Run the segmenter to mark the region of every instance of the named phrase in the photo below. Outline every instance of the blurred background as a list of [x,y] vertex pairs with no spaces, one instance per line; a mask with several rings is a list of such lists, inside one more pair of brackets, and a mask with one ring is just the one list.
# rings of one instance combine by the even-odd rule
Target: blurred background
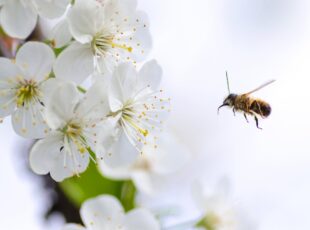
[[[154,44],[153,50],[149,57],[157,59],[164,69],[163,88],[171,95],[173,108],[169,124],[183,144],[191,153],[192,158],[184,168],[164,181],[165,186],[156,197],[139,196],[139,200],[151,207],[162,206],[170,207],[176,204],[180,206],[178,215],[172,219],[171,223],[190,220],[195,216],[195,209],[191,197],[191,185],[193,181],[200,180],[206,185],[212,185],[225,176],[230,180],[231,188],[235,201],[243,208],[259,230],[291,229],[310,230],[310,221],[308,217],[310,186],[310,119],[309,95],[310,77],[310,2],[306,0],[191,0],[153,0],[145,1],[139,0],[139,9],[146,11],[149,15]],[[0,142],[2,146],[0,156],[0,197],[1,201],[0,210],[1,229],[22,229],[26,230],[59,229],[64,220],[60,215],[53,215],[47,223],[44,219],[44,212],[50,204],[47,193],[43,188],[41,180],[28,172],[25,156],[30,144],[15,135],[11,127],[10,119],[6,119],[0,126]],[[276,79],[276,82],[253,95],[269,102],[273,109],[270,118],[261,121],[260,125],[264,130],[258,130],[253,119],[247,124],[242,114],[233,115],[231,110],[224,108],[218,116],[217,109],[227,94],[225,74],[226,69],[229,73],[231,92],[244,93],[271,79]]]

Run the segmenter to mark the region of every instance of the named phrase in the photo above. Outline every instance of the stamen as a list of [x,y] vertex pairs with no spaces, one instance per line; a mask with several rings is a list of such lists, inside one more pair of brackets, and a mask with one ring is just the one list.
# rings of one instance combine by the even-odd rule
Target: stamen
[[128,52],[132,52],[133,48],[131,47],[125,46],[127,45],[122,45],[111,42],[111,44],[112,48],[116,48],[115,47],[127,50]]
[[145,137],[148,136],[149,133],[147,129],[144,129],[138,126],[131,117],[125,114],[123,114],[123,118],[130,124],[139,132]]

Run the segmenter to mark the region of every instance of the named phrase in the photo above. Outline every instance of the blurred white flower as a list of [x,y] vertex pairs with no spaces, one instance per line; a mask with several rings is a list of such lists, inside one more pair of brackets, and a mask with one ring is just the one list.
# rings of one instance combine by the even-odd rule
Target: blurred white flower
[[48,79],[55,57],[54,52],[45,44],[37,42],[26,42],[19,50],[14,61],[6,58],[0,58],[0,117],[4,117],[12,114],[12,121],[15,131],[20,135],[27,138],[42,138],[47,134],[49,130],[42,115],[44,109],[45,97],[56,87],[55,79]]
[[123,180],[132,179],[134,183],[138,190],[147,194],[152,195],[160,186],[164,178],[170,174],[175,172],[185,165],[189,158],[189,154],[184,147],[176,138],[172,133],[165,132],[159,137],[158,146],[156,149],[154,146],[145,145],[143,149],[143,154],[138,157],[134,163],[120,167],[113,168],[106,165],[104,161],[100,161],[99,167],[101,171],[104,176],[113,179],[118,179]]
[[202,217],[198,224],[196,229],[203,230],[252,230],[256,229],[246,218],[242,211],[240,207],[237,206],[229,195],[229,188],[228,184],[226,180],[221,180],[213,191],[204,189],[201,184],[197,183],[195,185],[193,191],[194,198],[198,207],[202,213]]
[[35,27],[37,20],[38,15],[50,19],[60,17],[65,11],[70,1],[71,0],[2,0],[0,4],[2,7],[0,12],[0,16],[1,24],[4,30],[9,36],[17,38],[23,39],[29,36]]
[[61,20],[49,31],[48,35],[47,35],[50,40],[53,47],[56,48],[61,48],[69,44],[69,43],[72,39],[72,36],[69,29],[68,21],[65,18]]
[[114,230],[118,229],[123,230],[161,230],[158,222],[152,214],[148,210],[142,209],[135,209],[125,214],[124,210],[121,204],[115,197],[107,195],[103,195],[96,198],[87,201],[82,205],[80,213],[84,224],[86,227],[80,225],[72,224],[67,224],[62,230]]
[[[155,134],[160,131],[163,122],[169,113],[170,105],[170,100],[162,97],[162,90],[158,90],[162,74],[162,70],[156,61],[150,61],[143,66],[139,73],[130,63],[123,63],[116,68],[111,79],[109,90],[109,103],[111,112],[109,116],[116,123],[115,132],[113,137],[114,143],[110,148],[106,148],[103,152],[102,160],[107,164],[113,167],[117,167],[123,165],[127,165],[135,160],[139,154],[143,154],[142,151],[144,145],[152,145],[153,149],[157,147]],[[111,134],[107,133],[103,139],[107,140],[111,139]]]
[[98,142],[99,132],[104,129],[101,122],[105,120],[107,108],[105,82],[96,82],[87,92],[82,99],[75,85],[71,83],[63,83],[50,97],[46,104],[45,115],[47,123],[52,131],[47,137],[35,143],[30,153],[30,164],[33,171],[38,174],[42,175],[50,173],[52,178],[57,181],[61,181],[66,178],[77,175],[81,172],[85,171],[89,163],[90,156],[89,152],[96,151]]
[[[148,28],[148,22],[145,13],[136,10],[137,3],[136,0],[103,0],[99,1],[91,0],[76,0],[74,5],[68,13],[67,22],[72,35],[75,40],[72,44],[61,53],[56,62],[54,68],[56,75],[62,78],[69,78],[77,83],[81,83],[96,69],[102,72],[106,70],[112,71],[115,65],[122,61],[132,62],[134,65],[137,61],[144,60],[151,46],[151,39]],[[58,43],[63,44],[68,39],[68,35],[53,35],[58,39]],[[65,22],[58,26],[59,33],[66,33],[66,24]]]

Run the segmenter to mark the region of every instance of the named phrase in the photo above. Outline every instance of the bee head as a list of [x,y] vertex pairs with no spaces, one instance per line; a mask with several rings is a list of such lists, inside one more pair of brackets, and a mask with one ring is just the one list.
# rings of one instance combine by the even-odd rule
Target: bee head
[[234,104],[237,96],[237,94],[229,94],[224,100],[222,105],[220,107],[219,105],[218,112],[219,113],[220,108],[226,106],[230,106],[231,108]]
[[235,100],[237,96],[237,94],[230,94],[224,99],[223,104],[225,106],[233,106],[235,102]]

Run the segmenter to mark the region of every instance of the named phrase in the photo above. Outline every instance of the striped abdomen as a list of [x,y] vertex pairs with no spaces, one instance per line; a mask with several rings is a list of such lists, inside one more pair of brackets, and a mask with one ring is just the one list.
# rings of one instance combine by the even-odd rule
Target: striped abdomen
[[269,116],[271,112],[271,108],[269,104],[263,101],[258,99],[254,99],[251,104],[250,106],[250,110],[259,115],[263,117],[267,117]]

